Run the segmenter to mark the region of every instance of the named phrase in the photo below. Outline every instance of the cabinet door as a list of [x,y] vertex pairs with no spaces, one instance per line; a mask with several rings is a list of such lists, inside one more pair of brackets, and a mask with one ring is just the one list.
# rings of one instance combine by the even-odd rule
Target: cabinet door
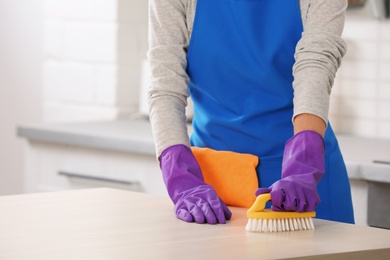
[[98,150],[33,142],[28,145],[25,174],[26,180],[26,192],[36,192],[60,190],[100,187],[108,187],[166,195],[165,189],[158,166],[154,156]]

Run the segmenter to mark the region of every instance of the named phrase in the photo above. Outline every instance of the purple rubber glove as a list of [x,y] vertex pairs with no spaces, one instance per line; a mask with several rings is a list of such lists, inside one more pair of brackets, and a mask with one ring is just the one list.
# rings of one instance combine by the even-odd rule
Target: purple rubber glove
[[324,142],[322,136],[316,132],[312,131],[302,131],[286,142],[282,165],[282,176],[281,180],[277,181],[268,188],[259,188],[256,192],[257,196],[263,193],[271,193],[272,206],[271,209],[277,211],[296,211],[298,212],[313,211],[320,201],[316,186],[324,175]]
[[174,204],[174,209],[177,217],[187,222],[195,222],[200,224],[205,223],[214,224],[218,223],[223,224],[230,219],[232,214],[228,208],[218,196],[213,188],[204,182],[200,167],[193,154],[190,148],[184,145],[174,145],[164,150],[161,155],[160,160],[160,167],[162,171],[164,181],[169,195]]

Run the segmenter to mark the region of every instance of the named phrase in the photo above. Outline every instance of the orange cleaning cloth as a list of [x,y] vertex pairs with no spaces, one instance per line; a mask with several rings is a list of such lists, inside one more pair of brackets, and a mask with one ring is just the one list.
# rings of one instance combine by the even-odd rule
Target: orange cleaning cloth
[[218,195],[226,205],[248,208],[252,206],[256,199],[255,192],[258,187],[258,180],[256,172],[256,167],[258,163],[258,157],[254,155],[248,154],[237,153],[229,151],[218,151],[208,148],[191,147],[193,153],[202,171],[203,177],[205,182],[213,187]]

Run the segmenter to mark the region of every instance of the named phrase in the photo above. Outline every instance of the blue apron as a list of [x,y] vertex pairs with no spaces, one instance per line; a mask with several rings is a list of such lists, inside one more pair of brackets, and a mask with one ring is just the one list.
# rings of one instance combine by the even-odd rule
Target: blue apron
[[[187,57],[187,72],[190,78],[189,91],[194,104],[193,133],[191,137],[191,144],[198,147],[207,147],[217,150],[224,150],[257,155],[260,159],[257,171],[260,187],[268,187],[280,178],[284,143],[293,136],[293,126],[291,120],[293,113],[292,69],[294,62],[295,46],[300,39],[303,29],[298,0],[198,0],[191,40]],[[349,182],[343,160],[334,134],[329,124],[325,134],[326,152],[325,160],[326,172],[318,187],[321,203],[316,209],[318,218],[353,223],[353,213]]]

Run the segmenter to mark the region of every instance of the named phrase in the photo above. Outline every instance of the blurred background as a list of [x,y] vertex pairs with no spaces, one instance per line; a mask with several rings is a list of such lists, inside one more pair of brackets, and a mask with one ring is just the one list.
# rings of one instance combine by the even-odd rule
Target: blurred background
[[16,125],[23,123],[52,123],[103,120],[113,119],[127,115],[137,110],[140,81],[141,65],[146,56],[147,44],[147,1],[141,0],[0,0],[0,157],[0,195],[22,193],[23,141],[16,136]]
[[24,190],[22,189],[23,153],[22,140],[17,138],[16,133],[16,125],[21,122],[42,122],[43,62],[44,62],[43,49],[43,34],[44,16],[43,12],[44,0],[0,0],[0,121],[0,195],[20,193]]

